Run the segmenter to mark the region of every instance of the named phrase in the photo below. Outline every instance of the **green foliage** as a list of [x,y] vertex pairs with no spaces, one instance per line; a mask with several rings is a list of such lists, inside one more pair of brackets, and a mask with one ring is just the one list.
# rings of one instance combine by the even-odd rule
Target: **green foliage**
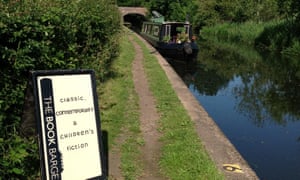
[[278,0],[278,4],[280,8],[280,12],[283,14],[290,16],[294,16],[298,14],[299,14],[300,9],[299,8],[300,4],[299,1],[295,0]]
[[49,0],[41,1],[29,0],[27,1],[0,1],[0,8],[0,87],[1,85],[0,94],[1,98],[0,103],[0,150],[0,155],[5,158],[0,162],[1,173],[0,177],[23,179],[37,173],[36,162],[38,162],[36,156],[36,142],[25,138],[21,138],[19,131],[24,98],[24,91],[26,87],[30,70],[71,69],[79,69],[83,68],[94,69],[99,79],[104,81],[109,75],[109,67],[113,59],[118,55],[119,49],[118,40],[119,36],[120,24],[119,12],[114,3],[108,3],[104,0],[83,0],[79,1],[61,0]]
[[159,12],[161,14],[166,17],[164,18],[167,20],[168,20],[170,16],[170,5],[172,1],[173,0],[158,1],[160,0],[152,0],[150,1],[145,4],[147,8],[148,8],[150,12],[155,11]]
[[21,179],[25,177],[29,179],[34,179],[37,175],[37,171],[39,168],[38,153],[38,148],[37,144],[34,139],[24,139],[19,136],[15,133],[6,139],[0,138],[1,157],[3,158],[0,164],[1,171],[0,172],[0,177],[4,179],[8,179],[15,178]]
[[119,6],[133,7],[137,7],[142,6],[142,5],[144,2],[144,0],[117,0],[118,7]]
[[208,0],[206,1],[198,1],[198,8],[194,16],[195,16],[195,20],[193,22],[194,26],[195,26],[199,29],[203,27],[204,26],[210,26],[214,24],[218,21],[219,21],[219,14],[214,10],[216,5],[216,4],[215,0]]
[[289,22],[291,21],[279,21],[281,22],[277,22],[271,23],[265,26],[264,30],[255,40],[256,47],[257,46],[261,47],[264,49],[271,51],[275,51],[280,52],[284,49],[292,45],[293,40],[296,40],[298,35],[296,26],[294,25],[296,24]]
[[189,16],[191,22],[197,7],[196,0],[185,0],[177,1],[167,0],[163,1],[159,0],[152,0],[144,4],[149,8],[150,12],[155,10],[156,11],[162,14],[165,18],[167,20],[181,21],[185,21]]
[[247,21],[264,22],[281,19],[283,17],[295,20],[300,23],[300,0],[232,0],[183,0],[179,1],[165,0],[164,1],[158,0],[132,0],[128,1],[122,0],[118,0],[118,5],[137,6],[146,6],[150,12],[154,10],[164,15],[166,20],[184,21],[188,15],[190,21],[197,30],[201,29],[204,26],[208,26],[226,22],[242,23]]
[[197,20],[192,22],[197,26],[200,27],[212,25],[225,22],[234,22],[239,23],[249,21],[257,21],[255,22],[264,21],[268,21],[275,18],[279,18],[278,5],[277,0],[263,0],[265,1],[257,0],[255,1],[245,0],[240,1],[238,0],[231,1],[227,0],[199,0],[198,3],[198,9],[195,15]]
[[250,21],[243,24],[235,23],[225,23],[213,26],[214,27],[204,27],[201,31],[201,37],[207,39],[214,41],[223,42],[227,42],[237,44],[241,44],[253,46],[255,38],[260,35],[263,31],[265,26],[265,24],[260,24],[253,22],[250,22]]
[[214,26],[210,26],[204,27],[201,31],[201,36],[202,38],[216,42],[222,42],[235,44],[240,45],[246,45],[254,47],[254,46],[260,51],[266,51],[280,53],[287,57],[294,58],[298,58],[300,49],[299,47],[300,37],[299,25],[292,21],[283,20],[279,21],[276,20],[268,22],[262,23],[250,22],[246,22],[242,24],[236,23],[227,23],[219,24]]
[[[198,6],[202,9],[196,14],[199,20],[196,26],[201,27],[201,36],[210,39],[217,41],[222,41],[234,43],[239,43],[253,45],[261,49],[283,53],[283,55],[291,57],[299,57],[299,44],[300,38],[299,34],[300,18],[300,4],[298,0],[294,0],[282,1],[283,0],[249,1],[245,0],[241,1],[215,0],[208,1],[200,1]],[[285,16],[285,20],[281,18]]]
[[[285,57],[286,57],[292,60],[293,61],[295,61],[298,67],[300,67],[300,63],[299,63],[300,61],[298,59],[300,56],[300,43],[299,39],[292,41],[290,46],[283,50],[282,53],[284,56]],[[300,70],[297,75],[300,80]]]

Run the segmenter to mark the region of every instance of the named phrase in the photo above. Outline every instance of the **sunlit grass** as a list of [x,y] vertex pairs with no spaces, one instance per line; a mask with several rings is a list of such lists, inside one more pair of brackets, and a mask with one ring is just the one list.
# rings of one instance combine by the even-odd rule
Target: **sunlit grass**
[[162,156],[160,161],[160,165],[164,174],[171,179],[186,180],[191,179],[223,179],[223,175],[220,175],[214,164],[206,152],[194,128],[194,125],[169,82],[164,72],[159,65],[157,60],[150,52],[141,41],[136,38],[136,40],[141,46],[143,50],[145,59],[145,64],[144,64],[147,76],[150,84],[150,88],[154,95],[155,96],[158,110],[161,115],[159,130],[163,133],[161,140],[163,144],[162,151]]
[[207,40],[219,43],[228,43],[246,46],[255,47],[260,50],[266,50],[270,52],[278,53],[282,53],[285,57],[298,58],[300,55],[300,45],[299,27],[291,21],[283,20],[274,20],[269,22],[262,22],[258,23],[256,22],[234,23],[224,23],[209,27],[204,27],[201,31],[201,37]]
[[[114,62],[112,66],[113,70],[112,76],[104,83],[100,85],[99,91],[102,126],[102,130],[107,132],[108,136],[109,151],[114,145],[121,149],[121,167],[124,178],[128,180],[137,178],[141,172],[142,168],[138,160],[140,153],[138,149],[141,144],[140,128],[138,110],[138,100],[136,92],[135,94],[131,70],[131,65],[134,58],[134,47],[130,42],[126,33],[124,32],[123,38],[121,40],[121,52],[119,57]],[[122,142],[116,142],[116,139],[121,135]]]
[[[214,164],[204,149],[198,136],[194,129],[194,125],[171,86],[164,72],[161,68],[156,59],[138,38],[133,39],[140,44],[143,50],[145,63],[144,65],[147,75],[151,90],[155,97],[158,111],[161,116],[158,130],[163,134],[160,140],[163,144],[162,151],[162,155],[159,163],[162,174],[170,179],[178,180],[187,179],[206,179],[223,179]],[[121,167],[123,175],[125,179],[137,179],[142,173],[142,164],[139,159],[141,153],[139,150],[144,143],[139,127],[138,115],[138,98],[134,88],[131,70],[132,64],[134,57],[134,49],[128,38],[128,34],[124,34],[121,43],[121,53],[119,58],[114,62],[113,67],[114,72],[111,78],[99,87],[101,109],[102,129],[108,132],[109,140],[109,147],[116,146],[121,147]],[[124,142],[118,146],[115,141],[119,135],[123,136]]]
[[263,31],[266,24],[260,23],[251,22],[247,22],[242,24],[233,23],[229,23],[219,24],[215,26],[209,27],[204,27],[201,31],[201,37],[205,38],[206,39],[217,41],[222,41],[235,43],[239,43],[247,45],[254,45],[255,40]]

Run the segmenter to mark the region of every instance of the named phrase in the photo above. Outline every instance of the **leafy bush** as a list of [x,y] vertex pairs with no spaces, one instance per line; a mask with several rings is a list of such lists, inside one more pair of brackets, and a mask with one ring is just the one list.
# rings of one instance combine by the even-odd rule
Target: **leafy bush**
[[299,29],[300,25],[298,25],[296,21],[290,20],[286,20],[282,21],[271,23],[266,26],[265,26],[264,30],[255,40],[255,45],[261,49],[263,49],[272,52],[276,52],[282,54],[284,57],[292,59],[295,58],[299,58],[300,52],[299,54],[300,47],[299,43],[300,41],[300,37],[299,35],[300,31]]
[[2,0],[0,3],[0,47],[0,97],[0,156],[4,158],[0,163],[0,177],[6,178],[18,178],[33,177],[38,171],[37,166],[29,164],[38,161],[37,145],[35,141],[29,138],[22,138],[18,130],[21,123],[21,117],[24,98],[24,90],[26,89],[28,77],[31,70],[71,69],[77,69],[86,68],[95,70],[98,79],[105,80],[109,74],[110,65],[112,60],[117,56],[119,51],[118,38],[120,27],[120,18],[118,10],[114,4],[104,0],[83,0],[79,1],[63,0],[46,0],[40,1],[30,0],[24,1],[14,0],[8,1]]

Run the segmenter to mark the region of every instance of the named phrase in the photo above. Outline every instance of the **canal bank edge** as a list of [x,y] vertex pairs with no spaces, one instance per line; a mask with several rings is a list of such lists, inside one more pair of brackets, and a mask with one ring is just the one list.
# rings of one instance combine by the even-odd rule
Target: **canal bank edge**
[[259,179],[256,174],[253,170],[223,133],[213,120],[199,103],[190,91],[182,80],[173,69],[171,65],[147,42],[141,37],[137,34],[134,33],[140,40],[144,42],[147,47],[153,54],[157,59],[160,65],[165,72],[172,86],[181,102],[191,118],[195,125],[195,128],[205,148],[212,159],[216,164],[217,168],[225,175],[226,179],[232,180],[243,179]]

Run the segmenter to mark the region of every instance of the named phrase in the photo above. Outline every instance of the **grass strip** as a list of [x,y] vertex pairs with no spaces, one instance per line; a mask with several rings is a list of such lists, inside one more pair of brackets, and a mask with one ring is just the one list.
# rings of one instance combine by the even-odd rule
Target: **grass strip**
[[[163,71],[155,58],[146,47],[137,37],[133,39],[142,47],[145,61],[144,64],[151,90],[155,96],[158,110],[161,116],[159,129],[163,135],[161,139],[163,143],[162,154],[160,165],[162,173],[171,179],[177,180],[186,179],[223,179],[213,163],[207,154],[196,133],[193,124],[182,105]],[[112,78],[103,83],[99,86],[98,90],[101,113],[102,126],[102,130],[108,132],[108,141],[109,147],[116,146],[121,147],[121,166],[123,175],[125,179],[137,179],[142,172],[142,168],[141,164],[138,160],[141,153],[138,148],[145,142],[142,138],[139,126],[138,98],[135,92],[131,70],[131,65],[134,58],[134,48],[128,38],[128,34],[124,34],[121,41],[121,53],[119,58],[112,64],[113,71]],[[123,136],[125,140],[122,144],[116,144],[116,140],[118,136]]]
[[203,146],[195,130],[194,125],[170,84],[165,73],[160,66],[156,58],[151,53],[144,43],[137,38],[134,40],[142,47],[145,61],[144,64],[151,90],[155,96],[158,110],[161,115],[160,124],[160,130],[162,133],[161,141],[163,142],[162,155],[160,162],[160,166],[164,174],[171,179],[175,180],[204,179],[213,179],[215,180],[224,178],[217,169],[213,161],[211,160]]
[[[108,145],[110,150],[114,145],[121,149],[121,165],[122,173],[125,179],[136,179],[141,172],[141,166],[139,165],[138,158],[140,155],[138,148],[142,143],[141,135],[139,127],[139,114],[138,97],[134,90],[134,85],[131,70],[131,65],[134,58],[134,49],[133,45],[129,41],[125,33],[121,39],[121,51],[120,56],[116,59],[112,65],[113,72],[111,78],[104,83],[100,85],[98,91],[100,99],[99,101],[101,112],[102,130],[107,132],[108,136]],[[116,142],[116,139],[121,136],[122,142]],[[115,144],[120,143],[122,144]]]

